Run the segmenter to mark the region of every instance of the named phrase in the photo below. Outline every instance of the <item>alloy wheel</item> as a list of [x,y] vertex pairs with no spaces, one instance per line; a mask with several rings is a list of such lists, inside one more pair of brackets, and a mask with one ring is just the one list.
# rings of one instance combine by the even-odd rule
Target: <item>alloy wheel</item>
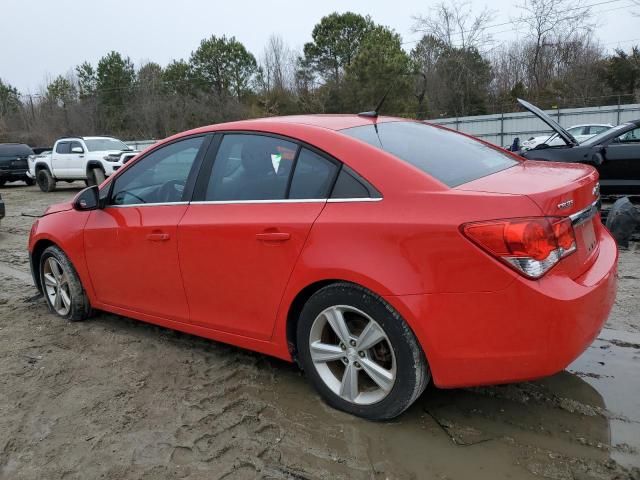
[[392,345],[381,326],[370,316],[358,309],[345,305],[336,305],[326,309],[319,314],[314,321],[310,332],[309,341],[310,355],[317,372],[327,387],[346,401],[356,404],[367,405],[381,401],[391,392],[396,379],[396,360]]
[[43,268],[43,281],[46,293],[50,303],[53,308],[59,315],[64,316],[69,314],[71,307],[71,296],[68,276],[60,264],[53,256],[46,258]]

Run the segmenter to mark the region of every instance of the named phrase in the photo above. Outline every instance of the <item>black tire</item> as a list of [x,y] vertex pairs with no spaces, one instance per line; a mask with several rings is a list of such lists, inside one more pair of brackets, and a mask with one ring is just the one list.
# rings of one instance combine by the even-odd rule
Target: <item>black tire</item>
[[2,178],[0,180],[0,187],[3,187],[6,183],[6,179]]
[[[426,387],[431,377],[426,358],[413,332],[395,309],[380,297],[364,288],[350,283],[336,283],[323,288],[314,294],[303,307],[297,327],[297,343],[298,359],[313,386],[329,405],[337,409],[371,420],[388,420],[400,415],[416,400]],[[393,385],[384,398],[377,402],[364,405],[346,400],[329,388],[318,372],[311,357],[309,342],[312,326],[316,318],[324,311],[333,306],[348,306],[359,310],[375,320],[385,333],[394,352],[396,365],[396,376]]]
[[[91,313],[91,307],[87,296],[76,271],[68,258],[62,250],[55,246],[50,246],[41,254],[39,269],[41,286],[48,306],[51,312],[71,321],[79,321],[87,319]],[[65,284],[68,288],[68,294],[70,298],[70,307],[68,313],[64,315],[57,312],[46,289],[44,272],[46,263],[52,256],[62,268],[67,280]]]
[[35,180],[31,178],[27,177],[29,178],[25,178],[25,180],[24,180],[27,186],[33,186],[35,184]]
[[98,167],[94,167],[89,171],[88,178],[88,186],[98,186],[104,181],[106,177],[104,171]]
[[41,169],[37,174],[37,178],[36,178],[39,188],[44,192],[51,192],[55,190],[56,186],[56,181],[52,176],[48,169]]

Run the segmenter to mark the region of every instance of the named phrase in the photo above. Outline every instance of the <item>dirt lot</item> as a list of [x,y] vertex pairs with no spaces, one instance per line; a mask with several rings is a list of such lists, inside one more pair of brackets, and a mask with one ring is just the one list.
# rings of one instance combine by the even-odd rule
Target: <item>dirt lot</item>
[[620,253],[620,293],[608,325],[594,345],[566,371],[545,380],[507,386],[441,391],[430,387],[409,411],[392,423],[370,423],[327,408],[293,366],[260,355],[105,313],[83,323],[65,323],[48,312],[43,298],[36,298],[29,274],[26,243],[32,219],[20,214],[38,214],[49,204],[67,199],[79,190],[80,183],[46,195],[34,187],[8,185],[0,191],[7,205],[7,216],[0,225],[0,479],[127,479],[212,478],[335,479],[433,478],[438,479],[640,479],[640,245]]

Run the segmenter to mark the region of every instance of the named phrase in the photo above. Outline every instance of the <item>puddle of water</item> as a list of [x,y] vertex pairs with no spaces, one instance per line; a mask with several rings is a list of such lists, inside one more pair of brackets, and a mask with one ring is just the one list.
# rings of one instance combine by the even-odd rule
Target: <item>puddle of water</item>
[[611,415],[609,421],[611,433],[612,458],[624,466],[640,466],[640,334],[615,330],[604,329],[591,347],[569,367],[569,371],[578,374],[601,395],[607,410]]
[[383,423],[368,422],[330,409],[318,398],[304,379],[293,370],[276,368],[277,384],[255,394],[286,412],[285,429],[290,445],[290,461],[303,465],[317,461],[318,450],[323,450],[336,468],[350,459],[357,459],[383,478],[470,478],[483,479],[512,478],[592,478],[588,472],[600,469],[606,474],[610,457],[625,467],[640,467],[640,372],[637,367],[640,356],[638,349],[611,344],[612,338],[631,343],[638,341],[622,332],[606,332],[567,371],[535,382],[469,389],[441,390],[432,387],[404,414],[395,421]]

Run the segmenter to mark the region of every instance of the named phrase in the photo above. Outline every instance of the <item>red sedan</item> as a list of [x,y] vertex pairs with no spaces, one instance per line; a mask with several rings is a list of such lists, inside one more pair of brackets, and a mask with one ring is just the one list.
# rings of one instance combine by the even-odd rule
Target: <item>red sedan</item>
[[594,340],[608,316],[615,298],[617,253],[615,242],[599,221],[597,172],[590,166],[527,161],[495,147],[446,129],[396,118],[330,115],[274,118],[213,125],[176,135],[146,150],[100,186],[86,189],[71,202],[53,206],[33,225],[29,243],[32,272],[52,311],[69,320],[84,320],[96,308],[298,362],[320,394],[332,406],[372,420],[395,417],[411,405],[431,379],[439,388],[510,382],[546,376],[562,370]]

